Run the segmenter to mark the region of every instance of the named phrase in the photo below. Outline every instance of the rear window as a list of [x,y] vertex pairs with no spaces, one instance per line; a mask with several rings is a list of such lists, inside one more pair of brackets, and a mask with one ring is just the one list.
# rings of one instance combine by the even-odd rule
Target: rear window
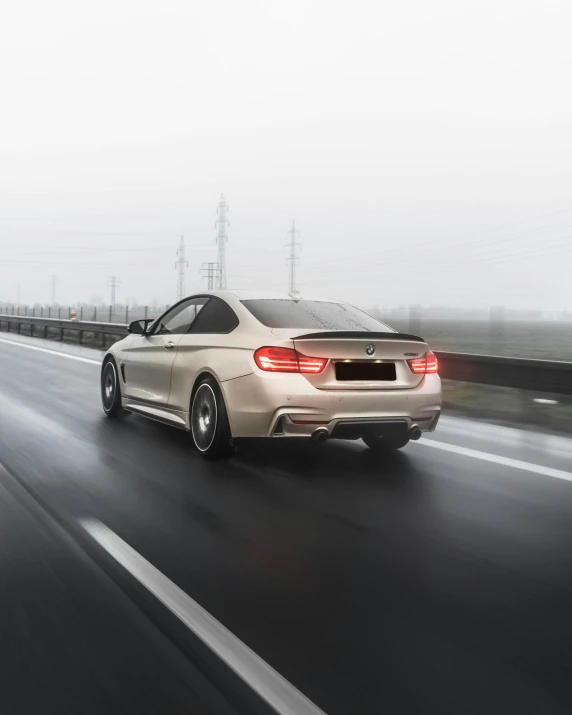
[[280,329],[315,329],[381,332],[394,332],[388,326],[365,313],[349,305],[324,301],[275,299],[242,300],[244,306],[265,326]]

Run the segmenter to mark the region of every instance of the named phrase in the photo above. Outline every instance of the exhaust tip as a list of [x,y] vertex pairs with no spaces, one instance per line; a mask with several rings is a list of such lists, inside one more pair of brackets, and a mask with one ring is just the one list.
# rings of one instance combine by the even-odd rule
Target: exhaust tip
[[312,432],[311,437],[312,440],[318,442],[323,442],[330,436],[328,431],[325,427],[321,427]]
[[422,435],[422,433],[418,425],[413,425],[409,430],[408,435],[410,440],[419,440]]

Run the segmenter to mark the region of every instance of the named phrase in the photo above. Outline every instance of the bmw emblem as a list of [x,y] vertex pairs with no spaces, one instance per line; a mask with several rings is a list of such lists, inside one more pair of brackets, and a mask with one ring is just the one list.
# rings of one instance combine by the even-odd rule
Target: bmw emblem
[[373,356],[375,352],[375,346],[372,344],[371,344],[366,347],[365,351],[368,356]]

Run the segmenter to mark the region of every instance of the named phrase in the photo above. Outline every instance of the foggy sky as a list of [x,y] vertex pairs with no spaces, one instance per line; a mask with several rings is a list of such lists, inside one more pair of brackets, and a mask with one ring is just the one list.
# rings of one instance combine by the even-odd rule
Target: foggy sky
[[215,209],[221,190],[229,203],[228,285],[236,288],[287,289],[286,234],[294,218],[302,233],[301,292],[330,295],[365,305],[391,306],[408,303],[572,309],[572,100],[570,91],[572,6],[568,0],[438,0],[330,2],[314,0],[111,1],[21,0],[5,6],[0,30],[0,302],[15,299],[19,283],[21,302],[50,301],[52,273],[58,276],[58,300],[62,303],[108,299],[107,276],[120,277],[119,300],[168,303],[176,297],[175,251],[181,234],[185,236],[188,254],[187,293],[201,288],[201,262],[216,259]]

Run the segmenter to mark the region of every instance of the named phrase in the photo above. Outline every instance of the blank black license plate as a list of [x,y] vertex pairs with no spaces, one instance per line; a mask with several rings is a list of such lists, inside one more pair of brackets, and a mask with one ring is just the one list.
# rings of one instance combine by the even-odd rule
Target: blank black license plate
[[335,364],[336,378],[339,381],[396,381],[396,369],[394,363],[352,362],[339,362]]

